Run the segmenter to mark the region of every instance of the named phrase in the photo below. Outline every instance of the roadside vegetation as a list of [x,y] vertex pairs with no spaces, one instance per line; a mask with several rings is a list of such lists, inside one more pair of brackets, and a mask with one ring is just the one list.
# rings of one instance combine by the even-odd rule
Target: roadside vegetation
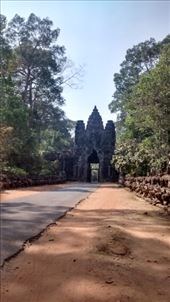
[[117,141],[116,152],[113,158],[113,163],[122,174],[128,174],[134,176],[139,176],[154,175],[160,173],[165,173],[169,170],[170,152],[170,36],[168,36],[162,41],[157,43],[153,38],[147,41],[140,43],[132,48],[127,50],[125,59],[120,66],[120,72],[114,74],[115,91],[112,101],[109,106],[111,112],[116,112],[118,117],[116,125],[117,131]]
[[0,145],[1,143],[0,158],[0,167],[2,174],[9,175],[25,176],[30,175],[53,175],[60,172],[59,162],[56,156],[58,152],[68,150],[72,144],[72,140],[70,132],[74,125],[73,121],[69,120],[66,116],[62,107],[65,102],[62,95],[63,86],[67,84],[71,86],[73,83],[75,73],[77,76],[78,70],[72,74],[67,73],[67,67],[72,68],[69,60],[67,60],[65,47],[58,45],[57,41],[60,33],[60,29],[53,29],[53,22],[47,18],[41,19],[32,14],[26,20],[16,14],[8,24],[5,16],[1,15],[0,20],[1,27],[0,40],[0,55],[1,67],[0,71],[1,99],[1,108],[0,112],[1,126]]

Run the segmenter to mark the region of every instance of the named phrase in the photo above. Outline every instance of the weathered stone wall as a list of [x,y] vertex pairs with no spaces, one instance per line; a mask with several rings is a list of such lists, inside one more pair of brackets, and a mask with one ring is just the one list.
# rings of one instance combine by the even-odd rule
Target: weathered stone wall
[[126,177],[124,183],[124,185],[130,189],[132,191],[136,192],[138,196],[145,198],[150,201],[154,204],[160,204],[169,206],[170,204],[170,175],[165,175],[161,176],[141,177]]

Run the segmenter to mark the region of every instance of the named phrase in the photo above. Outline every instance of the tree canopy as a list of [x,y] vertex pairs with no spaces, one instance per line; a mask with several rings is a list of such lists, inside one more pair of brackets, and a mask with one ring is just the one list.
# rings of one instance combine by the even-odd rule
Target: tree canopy
[[168,158],[170,151],[170,88],[170,36],[167,36],[162,42],[156,43],[154,39],[139,44],[128,51],[125,60],[121,65],[120,73],[114,75],[114,80],[116,88],[110,107],[111,111],[118,113],[117,128],[117,149],[113,161],[116,165],[118,169],[125,173],[140,175],[152,174],[165,171],[167,166]]
[[53,22],[47,18],[41,19],[32,13],[27,20],[17,15],[8,23],[5,16],[1,15],[0,20],[1,27],[0,42],[0,52],[1,68],[0,72],[1,90],[1,136],[1,171],[18,171],[18,169],[24,173],[41,173],[46,162],[44,155],[50,152],[58,152],[70,148],[72,141],[70,131],[75,124],[66,117],[62,107],[65,101],[62,95],[64,79],[62,72],[64,70],[67,60],[65,47],[57,44],[60,31],[59,29],[53,29]]

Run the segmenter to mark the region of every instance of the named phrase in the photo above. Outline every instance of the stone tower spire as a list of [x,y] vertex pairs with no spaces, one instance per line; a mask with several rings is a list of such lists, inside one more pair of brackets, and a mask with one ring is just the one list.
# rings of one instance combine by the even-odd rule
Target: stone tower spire
[[103,134],[102,144],[103,146],[103,150],[104,150],[113,154],[114,153],[115,145],[115,141],[116,137],[115,128],[114,124],[112,120],[108,120],[105,127]]
[[101,117],[96,106],[94,106],[94,108],[90,116],[89,117],[87,124],[87,129],[86,127],[87,132],[93,130],[103,130],[103,122]]

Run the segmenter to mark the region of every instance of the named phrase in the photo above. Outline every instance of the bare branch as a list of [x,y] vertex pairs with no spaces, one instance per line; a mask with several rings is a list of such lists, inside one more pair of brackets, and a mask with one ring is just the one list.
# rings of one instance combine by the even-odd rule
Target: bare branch
[[67,86],[73,89],[80,89],[82,88],[82,84],[85,71],[85,65],[79,65],[77,68],[71,60],[67,60],[67,61],[63,68],[61,75],[62,75],[63,79],[62,83],[63,87]]

